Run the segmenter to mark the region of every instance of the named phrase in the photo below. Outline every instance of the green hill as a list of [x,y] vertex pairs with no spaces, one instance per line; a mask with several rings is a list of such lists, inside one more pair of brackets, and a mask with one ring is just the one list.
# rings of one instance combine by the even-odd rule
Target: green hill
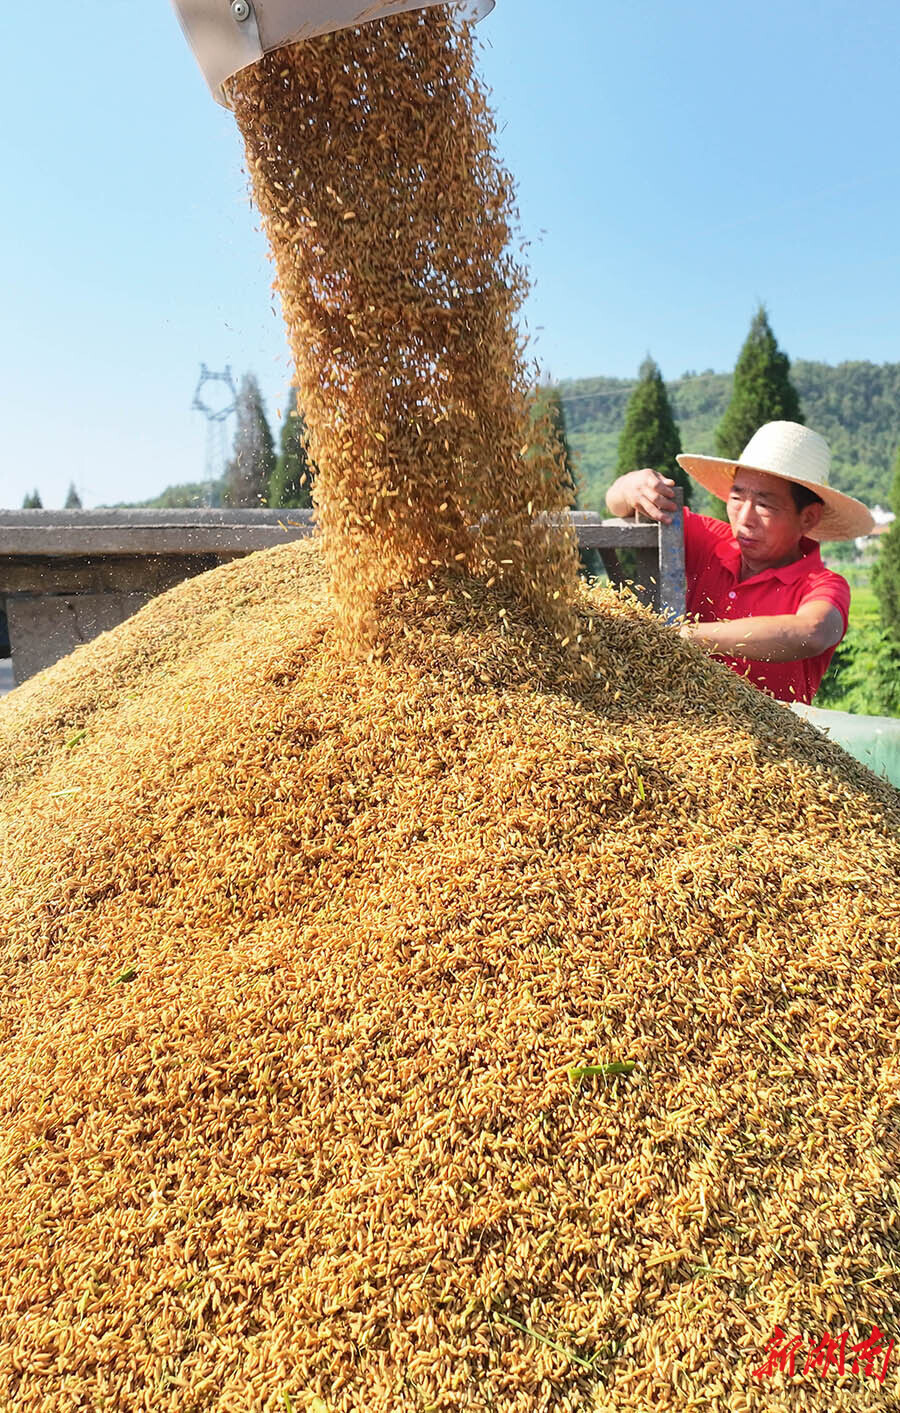
[[[888,505],[892,463],[900,442],[900,363],[877,365],[866,362],[847,362],[834,367],[818,362],[798,361],[792,365],[792,377],[800,395],[806,422],[827,438],[833,452],[832,484],[871,505]],[[579,502],[587,509],[604,509],[604,493],[614,478],[618,443],[628,400],[636,380],[596,377],[560,383],[570,447],[576,455],[584,487]],[[714,432],[730,397],[732,375],[710,371],[689,373],[667,385],[685,450],[714,455]],[[210,486],[204,483],[168,487],[160,496],[139,504],[162,509],[206,504]],[[706,493],[698,490],[693,505],[700,511],[708,508]],[[212,486],[212,505],[221,505],[222,484]]]
[[[877,365],[866,362],[847,362],[834,367],[821,363],[798,360],[792,364],[792,377],[800,396],[806,423],[827,437],[833,453],[832,484],[871,505],[888,503],[892,461],[900,444],[900,363]],[[634,380],[598,378],[563,381],[561,388],[570,444],[577,456],[584,487],[580,502],[587,508],[602,509],[604,493],[613,480],[619,434]],[[699,374],[689,373],[667,385],[685,450],[714,455],[714,431],[730,397],[732,375],[707,371]]]

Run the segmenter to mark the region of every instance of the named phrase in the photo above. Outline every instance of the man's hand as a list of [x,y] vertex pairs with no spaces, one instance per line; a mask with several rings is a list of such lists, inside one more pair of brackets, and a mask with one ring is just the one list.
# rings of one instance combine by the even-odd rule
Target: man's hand
[[734,656],[756,661],[791,662],[818,656],[839,643],[844,635],[844,622],[840,611],[828,600],[811,600],[802,605],[794,614],[768,616],[709,622],[685,622],[679,629],[680,636],[714,655]]
[[667,524],[671,523],[676,509],[674,494],[675,482],[650,468],[644,468],[620,476],[607,493],[606,499],[607,505],[613,515],[623,519],[637,510],[655,521]]

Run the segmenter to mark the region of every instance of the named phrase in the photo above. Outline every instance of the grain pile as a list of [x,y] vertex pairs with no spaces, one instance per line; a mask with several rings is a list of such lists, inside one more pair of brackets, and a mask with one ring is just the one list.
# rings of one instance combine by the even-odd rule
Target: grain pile
[[899,1334],[899,798],[812,730],[629,606],[599,595],[582,603],[581,629],[598,666],[591,688],[573,686],[557,640],[506,596],[466,578],[410,588],[383,603],[380,660],[340,652],[321,556],[290,545],[187,582],[19,690],[0,711],[2,882],[0,1157],[0,1406],[26,1413],[92,1410],[391,1413],[421,1410],[828,1410],[897,1407],[897,1350],[884,1385],[855,1373],[753,1379],[776,1323],[792,1336]]
[[576,586],[577,548],[571,530],[552,526],[572,498],[561,447],[549,421],[531,427],[532,379],[516,324],[528,283],[511,250],[515,220],[511,180],[495,158],[492,115],[474,70],[472,38],[451,7],[436,7],[287,47],[239,73],[226,88],[244,139],[254,194],[269,239],[317,476],[314,497],[336,598],[352,636],[380,590],[452,567],[507,586],[565,637],[571,633],[568,605]]

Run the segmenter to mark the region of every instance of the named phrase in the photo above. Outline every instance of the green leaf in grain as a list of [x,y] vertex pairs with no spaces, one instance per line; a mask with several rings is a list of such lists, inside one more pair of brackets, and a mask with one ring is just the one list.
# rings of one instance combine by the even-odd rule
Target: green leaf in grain
[[569,1067],[568,1072],[570,1082],[574,1084],[585,1078],[598,1077],[610,1077],[631,1075],[636,1066],[636,1062],[630,1061],[618,1061],[593,1065],[573,1066]]
[[784,1052],[790,1060],[795,1061],[796,1057],[793,1051],[776,1035],[764,1026],[759,1027],[763,1033],[770,1041]]
[[49,795],[49,798],[58,798],[72,796],[80,793],[81,787],[75,787],[54,792]]
[[644,784],[642,776],[638,773],[636,777],[637,781],[638,793],[641,800],[645,802],[646,796]]
[[550,1339],[502,1312],[496,1312],[498,1318],[537,1342],[541,1343],[559,1353],[576,1365],[589,1370],[593,1368],[593,1361],[584,1359],[563,1346]]
[[66,749],[71,750],[85,739],[87,735],[87,729],[82,729],[71,737],[66,743]]
[[137,975],[137,969],[135,965],[130,965],[124,969],[116,979],[114,984],[119,984],[133,981]]

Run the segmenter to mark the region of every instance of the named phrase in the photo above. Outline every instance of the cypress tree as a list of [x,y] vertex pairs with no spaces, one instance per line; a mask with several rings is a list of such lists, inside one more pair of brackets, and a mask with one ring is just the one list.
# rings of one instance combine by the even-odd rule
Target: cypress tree
[[550,457],[553,467],[561,470],[563,483],[570,490],[573,504],[577,504],[578,482],[574,457],[569,443],[566,417],[561,393],[558,387],[548,383],[538,387],[534,399],[532,414],[535,449]]
[[547,400],[547,416],[552,442],[559,455],[559,464],[563,472],[564,482],[572,491],[573,504],[577,504],[578,481],[575,466],[575,462],[569,441],[566,418],[562,396],[558,387],[553,387]]
[[270,506],[307,509],[312,507],[311,487],[312,469],[306,452],[306,431],[305,420],[296,403],[296,394],[292,388],[289,399],[289,410],[281,425],[279,454],[269,482],[268,502]]
[[798,395],[790,378],[790,359],[778,347],[764,307],[760,304],[736,363],[731,400],[716,432],[716,449],[719,456],[737,461],[752,436],[765,423],[777,420],[804,422]]
[[883,627],[894,642],[900,645],[900,449],[897,450],[891,494],[891,507],[897,517],[889,530],[881,539],[881,547],[873,578],[875,591],[879,601],[880,615]]
[[273,440],[258,383],[253,374],[248,374],[243,378],[236,402],[237,424],[233,452],[225,473],[224,503],[229,506],[254,508],[266,503],[269,483],[276,461]]
[[649,354],[639,369],[639,380],[630,397],[626,409],[624,426],[619,439],[616,475],[647,466],[673,479],[683,491],[686,505],[690,503],[692,484],[686,472],[678,465],[676,458],[682,449],[680,435],[673,413],[667,390],[659,368]]
[[70,486],[66,498],[63,509],[70,510],[82,509],[82,502],[75,486],[74,482],[70,482]]
[[43,509],[42,500],[36,488],[34,491],[25,495],[22,504],[22,509]]

